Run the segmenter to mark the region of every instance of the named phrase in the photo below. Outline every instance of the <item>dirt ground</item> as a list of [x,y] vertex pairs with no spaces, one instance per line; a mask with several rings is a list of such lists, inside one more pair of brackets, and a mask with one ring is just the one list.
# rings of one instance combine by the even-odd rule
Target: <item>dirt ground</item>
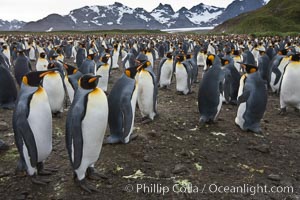
[[[19,156],[14,143],[13,133],[11,120],[12,116],[12,110],[0,110],[0,122],[5,125],[0,127],[0,137],[10,145],[10,150],[0,153],[0,199],[126,199],[266,199],[300,199],[300,119],[299,114],[290,109],[286,116],[279,116],[279,96],[269,95],[267,110],[261,124],[264,134],[263,136],[241,131],[234,123],[237,107],[230,105],[223,105],[217,123],[199,127],[199,116],[197,104],[198,83],[192,86],[193,93],[189,95],[177,95],[175,91],[175,79],[170,90],[159,90],[158,97],[158,107],[159,117],[149,124],[141,124],[141,114],[137,108],[136,112],[135,123],[135,131],[138,135],[137,139],[132,141],[128,144],[104,145],[99,159],[96,165],[97,170],[107,177],[99,181],[91,181],[101,192],[89,194],[80,189],[73,181],[73,174],[65,146],[65,121],[68,107],[66,108],[62,118],[53,118],[53,150],[50,157],[46,161],[45,166],[59,169],[56,173],[47,177],[52,181],[46,186],[33,185],[28,177],[15,175],[16,162]],[[122,70],[114,70],[109,84],[110,88],[121,74]],[[233,190],[238,187],[244,187],[243,191]],[[267,191],[263,192],[259,187],[266,187]],[[201,69],[199,75],[201,78]]]

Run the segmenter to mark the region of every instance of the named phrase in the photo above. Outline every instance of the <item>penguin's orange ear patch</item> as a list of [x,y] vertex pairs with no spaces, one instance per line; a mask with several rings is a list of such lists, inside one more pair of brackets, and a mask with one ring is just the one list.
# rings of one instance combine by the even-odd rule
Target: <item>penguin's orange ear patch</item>
[[149,62],[148,60],[146,63],[146,66],[150,66],[151,64],[150,60]]
[[131,74],[130,70],[126,70],[125,73],[128,77],[132,77],[130,76]]
[[25,76],[23,76],[22,81],[25,85],[28,85],[28,78]]
[[213,56],[215,55],[209,55],[208,57],[208,61],[209,60],[213,62],[215,57]]
[[224,64],[226,65],[229,64],[229,61],[226,60]]
[[257,71],[257,69],[255,68],[251,68],[250,71],[250,73],[253,73]]

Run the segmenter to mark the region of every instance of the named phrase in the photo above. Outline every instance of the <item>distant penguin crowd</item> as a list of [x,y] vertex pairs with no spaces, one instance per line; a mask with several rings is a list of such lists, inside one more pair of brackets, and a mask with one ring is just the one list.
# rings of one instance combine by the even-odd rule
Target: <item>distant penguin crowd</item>
[[[31,179],[32,183],[46,185],[47,181],[41,178],[40,175],[49,175],[56,170],[44,168],[44,164],[52,151],[53,117],[61,118],[66,111],[65,133],[67,150],[74,175],[74,181],[86,192],[94,192],[98,189],[88,182],[86,178],[97,179],[101,178],[95,167],[102,148],[102,144],[130,143],[137,136],[134,130],[136,110],[140,112],[142,123],[150,123],[159,117],[158,103],[159,104],[158,94],[171,89],[171,84],[175,85],[174,98],[178,95],[187,95],[197,92],[197,100],[199,115],[199,124],[213,124],[217,122],[223,103],[237,106],[236,118],[232,119],[241,130],[263,135],[260,122],[267,108],[268,96],[272,93],[278,94],[280,101],[280,115],[286,115],[290,109],[300,112],[300,47],[300,37],[253,37],[245,35],[216,36],[175,34],[139,35],[53,35],[49,34],[45,35],[0,35],[0,108],[13,110],[12,120],[15,142],[20,156],[17,165],[17,171],[25,171]],[[110,88],[112,70],[121,70],[122,74]],[[0,151],[9,147],[0,139]],[[191,90],[193,84],[197,85],[198,91]],[[109,127],[110,135],[105,137],[107,127]]]

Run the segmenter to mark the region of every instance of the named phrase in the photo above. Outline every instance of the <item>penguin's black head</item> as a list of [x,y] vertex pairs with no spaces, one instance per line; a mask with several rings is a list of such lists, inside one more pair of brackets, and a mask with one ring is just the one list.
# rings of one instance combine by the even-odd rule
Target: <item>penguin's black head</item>
[[64,63],[63,65],[66,70],[68,75],[70,75],[75,74],[78,70],[76,67],[71,65],[67,64]]
[[79,84],[78,84],[81,88],[89,90],[92,89],[96,88],[98,83],[98,80],[101,76],[100,75],[86,74],[82,76],[79,80]]
[[105,54],[105,55],[100,58],[100,59],[103,63],[107,63],[109,59],[110,55],[109,54]]
[[186,59],[191,59],[192,57],[192,55],[191,54],[187,54],[186,57]]
[[141,71],[143,69],[148,68],[146,67],[151,66],[151,62],[149,61],[145,61],[143,62],[137,67],[137,71]]
[[229,61],[227,57],[222,57],[221,60],[221,65],[224,66],[230,63],[229,62]]
[[125,70],[125,74],[129,77],[133,79],[134,79],[137,72],[137,67],[130,67],[132,68],[128,68]]
[[254,65],[250,64],[247,64],[241,63],[241,66],[245,69],[248,74],[251,74],[257,71],[258,69],[258,67]]
[[23,84],[28,86],[37,87],[39,86],[44,76],[52,72],[54,70],[49,70],[45,71],[34,71],[30,72],[23,76],[22,81]]
[[206,60],[206,63],[208,67],[212,66],[213,62],[215,58],[215,55],[211,54],[209,55],[208,56]]
[[176,56],[177,61],[181,62],[184,61],[184,55],[182,54],[180,54]]
[[172,52],[168,52],[166,55],[167,58],[172,59]]
[[291,57],[292,62],[293,61],[300,61],[300,53],[297,53],[293,55]]
[[45,52],[41,52],[43,53],[40,53],[40,57],[43,58],[45,58],[46,55]]

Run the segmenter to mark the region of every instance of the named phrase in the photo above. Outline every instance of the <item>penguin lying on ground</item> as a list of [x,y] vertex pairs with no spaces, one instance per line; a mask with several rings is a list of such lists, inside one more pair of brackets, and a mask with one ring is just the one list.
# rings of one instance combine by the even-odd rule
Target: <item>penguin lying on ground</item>
[[74,177],[76,181],[82,189],[90,193],[92,191],[98,191],[96,188],[88,183],[85,178],[98,179],[102,176],[95,172],[94,165],[98,159],[100,154],[108,120],[108,106],[106,94],[101,89],[97,87],[97,83],[99,77],[91,74],[86,74],[79,79],[78,88],[75,94],[75,96],[67,116],[66,127],[66,145],[69,156],[74,172]]

